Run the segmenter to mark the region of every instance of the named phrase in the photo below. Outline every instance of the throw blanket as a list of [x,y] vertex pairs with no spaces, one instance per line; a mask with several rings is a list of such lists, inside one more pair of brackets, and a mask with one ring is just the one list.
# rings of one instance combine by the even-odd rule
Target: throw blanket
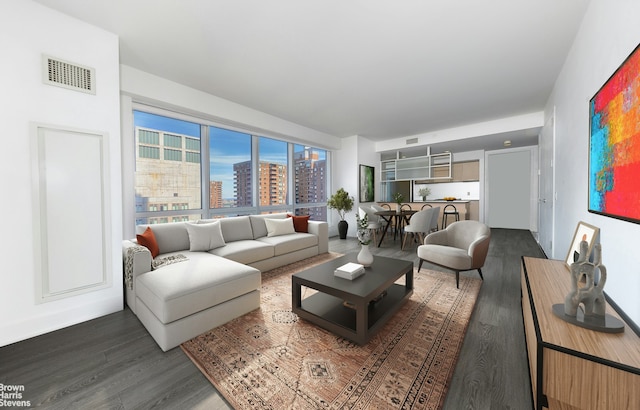
[[[124,278],[127,288],[131,290],[133,289],[133,268],[134,254],[147,251],[147,248],[142,246],[133,246],[128,248],[127,249],[124,264]],[[158,257],[152,260],[152,270],[171,264],[188,260],[187,256],[180,254],[163,257]]]
[[166,256],[168,257],[157,258],[152,260],[152,269],[157,269],[163,266],[169,265],[175,263],[185,261],[188,259],[185,255],[181,254],[175,254],[177,255]]

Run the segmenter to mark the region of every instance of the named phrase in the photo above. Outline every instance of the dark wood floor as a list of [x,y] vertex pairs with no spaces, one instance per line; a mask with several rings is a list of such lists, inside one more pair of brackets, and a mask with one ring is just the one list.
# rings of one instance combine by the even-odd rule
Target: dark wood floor
[[[31,401],[31,406],[51,409],[145,409],[149,408],[186,409],[227,409],[231,408],[179,348],[163,353],[129,309],[21,342],[0,348],[0,384],[25,386],[21,399]],[[531,409],[531,399],[520,303],[520,259],[522,255],[543,256],[529,231],[494,229],[488,258],[483,271],[485,279],[468,329],[444,409]],[[372,248],[374,254],[411,260],[417,265],[415,246],[400,251],[399,241],[385,240],[380,248]],[[330,251],[342,253],[359,250],[356,239],[343,240],[331,238]]]

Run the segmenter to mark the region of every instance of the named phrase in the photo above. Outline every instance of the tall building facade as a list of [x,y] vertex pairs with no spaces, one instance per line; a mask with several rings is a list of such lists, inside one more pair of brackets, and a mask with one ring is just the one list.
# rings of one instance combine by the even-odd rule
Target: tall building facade
[[[287,192],[288,188],[287,177],[287,165],[264,161],[260,161],[258,165],[258,202],[257,206],[281,205],[287,203]],[[246,161],[240,163],[234,164],[234,188],[238,207],[253,206],[252,201],[252,185],[251,180],[252,174],[252,168],[251,161]]]
[[[327,178],[326,157],[320,155],[320,150],[306,147],[302,150],[294,153],[295,181],[295,204],[302,204],[309,203],[309,204],[326,202],[327,198]],[[318,220],[326,220],[326,207],[310,207],[298,211],[298,213],[311,215],[311,219]]]
[[282,205],[287,203],[287,165],[260,161],[259,166],[259,171],[258,175],[259,183],[259,206],[278,205]]
[[209,187],[210,189],[210,208],[223,208],[222,185],[222,181],[210,181]]
[[234,191],[236,199],[236,207],[248,207],[252,206],[252,163],[250,160],[243,162],[237,163],[233,165],[234,173]]
[[[201,207],[200,151],[200,139],[195,137],[146,128],[136,127],[135,131],[136,139],[136,154],[137,158],[135,175],[136,183],[136,207],[138,212],[153,211],[164,211],[197,209]],[[149,218],[141,223],[160,223],[186,220],[190,217],[177,215],[172,217]]]

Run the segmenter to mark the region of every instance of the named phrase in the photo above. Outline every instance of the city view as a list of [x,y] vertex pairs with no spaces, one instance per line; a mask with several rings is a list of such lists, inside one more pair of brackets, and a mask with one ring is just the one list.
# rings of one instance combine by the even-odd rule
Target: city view
[[[250,134],[211,126],[204,127],[199,124],[135,110],[134,115],[136,143],[136,223],[162,223],[201,219],[207,215],[212,218],[260,212],[279,212],[295,210],[296,215],[309,215],[316,220],[326,220],[327,181],[326,170],[326,151],[319,149],[264,137],[257,137]],[[209,169],[206,190],[202,189],[202,168],[203,164],[202,147],[209,145]],[[290,180],[293,182],[293,204],[289,203]],[[293,146],[292,166],[289,166],[289,145]],[[200,213],[181,213],[181,211],[202,210]],[[203,192],[208,196],[208,201],[202,201]],[[200,131],[204,128],[207,135],[202,136]],[[257,156],[256,161],[252,158],[253,150]],[[258,168],[254,176],[254,163]],[[257,144],[257,150],[251,148]],[[270,210],[260,210],[266,207]]]

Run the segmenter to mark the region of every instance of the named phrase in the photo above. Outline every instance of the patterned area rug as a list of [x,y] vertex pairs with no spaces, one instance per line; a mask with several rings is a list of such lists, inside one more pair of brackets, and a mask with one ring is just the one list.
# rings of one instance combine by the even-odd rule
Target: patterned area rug
[[[299,318],[291,312],[291,274],[341,255],[326,254],[263,273],[261,308],[181,344],[183,350],[235,409],[436,409],[442,406],[464,336],[481,284],[479,279],[460,277],[460,289],[456,289],[454,274],[424,270],[414,273],[414,292],[410,299],[367,345],[359,346]],[[398,281],[404,284],[404,277]]]

